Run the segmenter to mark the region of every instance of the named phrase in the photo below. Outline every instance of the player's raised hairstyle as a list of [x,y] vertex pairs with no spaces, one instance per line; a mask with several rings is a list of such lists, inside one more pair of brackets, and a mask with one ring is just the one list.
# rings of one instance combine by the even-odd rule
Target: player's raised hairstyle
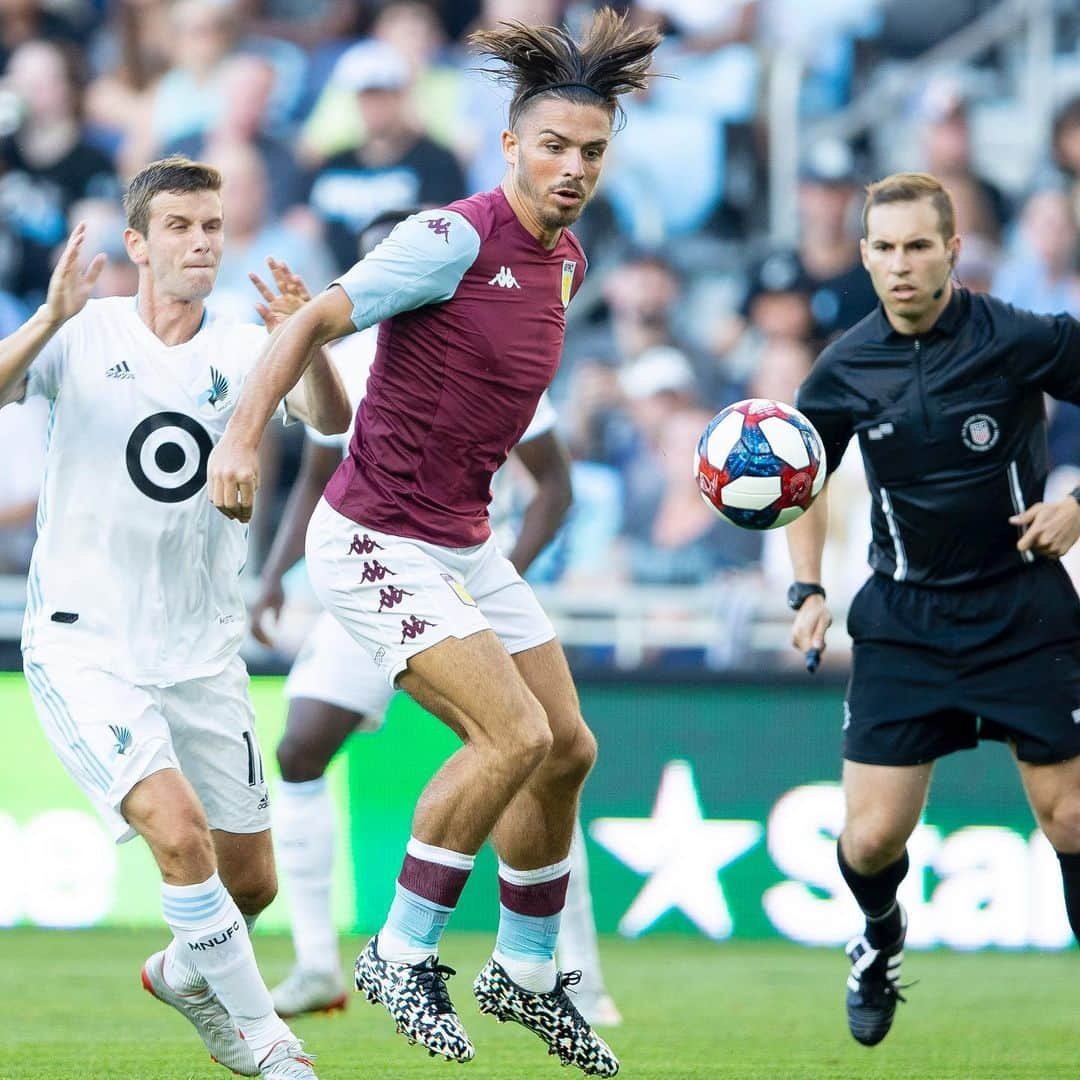
[[924,199],[930,199],[938,214],[940,232],[947,242],[956,234],[956,217],[955,208],[951,194],[937,178],[929,174],[912,172],[893,174],[866,186],[866,197],[862,213],[863,236],[868,235],[868,215],[872,207],[889,203],[918,201]]
[[149,223],[150,204],[154,196],[162,192],[175,193],[210,191],[218,192],[222,184],[222,174],[214,167],[179,155],[175,155],[149,163],[133,178],[124,195],[123,202],[129,227],[146,237]]
[[539,97],[551,94],[579,104],[595,104],[607,109],[614,120],[622,117],[618,96],[647,86],[652,55],[663,39],[656,27],[630,28],[627,17],[605,6],[596,13],[578,44],[563,27],[529,26],[516,21],[500,22],[496,29],[477,31],[468,36],[470,45],[479,54],[493,58],[498,64],[487,72],[514,89],[509,108],[509,126],[514,129],[524,110]]

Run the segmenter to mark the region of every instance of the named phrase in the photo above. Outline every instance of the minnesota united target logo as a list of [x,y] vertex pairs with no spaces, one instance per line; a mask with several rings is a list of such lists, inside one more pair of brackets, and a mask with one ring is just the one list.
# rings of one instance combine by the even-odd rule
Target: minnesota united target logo
[[128,441],[125,458],[128,474],[138,490],[152,500],[163,503],[178,503],[189,499],[205,485],[208,459],[212,446],[211,436],[200,423],[188,415],[174,412],[161,412],[148,417],[135,427]]
[[203,414],[211,416],[224,410],[229,403],[230,397],[230,385],[227,377],[211,365],[210,372],[211,386],[198,397],[198,404]]

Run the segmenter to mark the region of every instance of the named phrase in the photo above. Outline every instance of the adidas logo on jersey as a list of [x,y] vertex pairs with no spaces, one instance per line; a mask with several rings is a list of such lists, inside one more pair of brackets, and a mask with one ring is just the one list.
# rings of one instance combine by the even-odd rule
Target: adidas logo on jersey
[[120,379],[134,379],[134,372],[131,370],[126,360],[110,367],[105,370],[105,375],[107,378]]
[[493,278],[488,281],[488,285],[493,285],[505,288],[521,288],[514,276],[511,269],[507,266],[501,266],[499,271]]

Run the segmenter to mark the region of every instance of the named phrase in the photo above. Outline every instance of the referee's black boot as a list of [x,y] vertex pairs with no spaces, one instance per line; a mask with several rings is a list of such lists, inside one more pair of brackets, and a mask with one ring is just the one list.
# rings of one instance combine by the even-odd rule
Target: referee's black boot
[[883,1040],[891,1028],[897,1002],[905,1000],[900,991],[899,978],[907,926],[906,912],[900,907],[902,925],[900,935],[892,945],[878,949],[873,948],[864,934],[854,938],[845,948],[852,965],[847,981],[846,1005],[849,1030],[854,1038],[863,1045],[872,1046]]

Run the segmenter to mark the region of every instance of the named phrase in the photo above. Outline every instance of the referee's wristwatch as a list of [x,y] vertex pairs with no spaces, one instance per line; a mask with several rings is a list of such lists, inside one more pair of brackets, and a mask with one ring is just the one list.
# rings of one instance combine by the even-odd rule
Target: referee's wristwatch
[[825,590],[820,584],[795,581],[789,588],[787,592],[787,604],[793,610],[798,611],[810,596],[819,595],[824,599],[827,595]]

